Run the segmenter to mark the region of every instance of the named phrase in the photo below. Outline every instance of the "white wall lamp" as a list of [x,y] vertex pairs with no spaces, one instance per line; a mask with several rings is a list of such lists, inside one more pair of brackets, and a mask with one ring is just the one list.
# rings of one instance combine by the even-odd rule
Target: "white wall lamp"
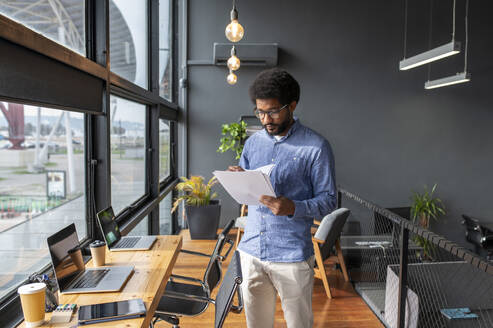
[[[465,43],[464,66],[464,71],[456,74],[456,75],[446,77],[430,81],[428,75],[428,81],[424,84],[425,89],[432,89],[446,86],[468,82],[471,80],[471,74],[467,72],[468,48],[468,18],[469,0],[466,0],[465,17]],[[454,8],[455,6],[455,0],[454,1]]]
[[456,0],[454,0],[453,5],[453,20],[452,29],[453,29],[451,42],[412,57],[406,58],[407,28],[407,13],[408,1],[406,0],[405,7],[405,21],[404,50],[404,59],[400,61],[399,66],[399,70],[406,70],[410,69],[430,63],[446,57],[454,55],[460,52],[461,48],[460,42],[455,42],[455,18]]

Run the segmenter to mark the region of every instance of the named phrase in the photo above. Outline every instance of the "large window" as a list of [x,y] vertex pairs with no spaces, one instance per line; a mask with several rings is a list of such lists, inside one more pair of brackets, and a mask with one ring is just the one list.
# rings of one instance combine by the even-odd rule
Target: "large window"
[[170,126],[169,121],[161,119],[159,121],[159,179],[162,180],[170,175],[170,162],[171,158],[170,153]]
[[75,223],[79,239],[84,239],[87,235],[86,226],[85,203],[84,114],[12,103],[0,102],[0,256],[2,264],[0,268],[0,299],[14,289],[32,273],[42,268],[50,262],[46,242],[47,237],[71,223]]
[[165,235],[172,234],[172,216],[171,212],[172,202],[172,192],[171,192],[160,202],[159,211],[159,232],[161,235]]
[[23,24],[41,34],[81,54],[85,56],[85,0],[71,0],[43,1],[37,0],[7,1],[0,1],[0,13],[14,20]]
[[171,28],[172,26],[170,0],[160,0],[159,3],[159,92],[160,96],[172,102],[172,54],[171,50],[172,40]]
[[145,128],[146,106],[121,98],[115,96],[111,96],[110,130],[111,150],[111,198],[113,208],[116,214],[145,194],[145,179],[146,175],[145,158]]
[[139,222],[128,234],[128,236],[142,236],[149,235],[148,228],[149,217],[147,216]]
[[109,7],[110,17],[110,54],[111,70],[115,73],[147,90],[148,85],[148,24],[147,1],[143,0],[112,0]]

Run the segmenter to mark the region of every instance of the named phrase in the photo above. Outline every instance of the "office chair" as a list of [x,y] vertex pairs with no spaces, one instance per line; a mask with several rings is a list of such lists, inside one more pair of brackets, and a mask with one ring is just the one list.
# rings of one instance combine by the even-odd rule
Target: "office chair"
[[247,205],[243,204],[241,207],[240,212],[240,216],[235,219],[235,228],[237,228],[237,234],[236,238],[235,247],[237,248],[241,238],[241,234],[242,234],[246,225],[247,215],[246,217],[247,211]]
[[465,236],[466,234],[466,240],[474,245],[476,254],[480,254],[481,249],[488,251],[487,260],[490,261],[493,256],[493,231],[492,231],[485,227],[481,226],[479,220],[473,218],[467,215],[463,214],[462,216],[464,220],[462,222],[466,229]]
[[[316,266],[314,269],[314,277],[322,280],[328,298],[331,299],[332,297],[324,265],[324,262],[329,262],[340,265],[345,281],[349,281],[347,270],[340,245],[340,236],[345,223],[350,213],[350,210],[343,208],[339,208],[323,218],[321,222],[315,222],[319,224],[312,239],[312,242],[314,247]],[[332,255],[334,247],[336,251],[336,255]]]
[[[222,283],[219,289],[215,300],[210,298],[210,296],[205,296],[171,292],[168,293],[168,297],[174,299],[177,304],[181,302],[180,312],[173,315],[197,315],[203,313],[210,303],[215,304],[215,328],[221,328],[229,312],[241,313],[243,306],[243,301],[240,287],[239,286],[242,282],[242,273],[239,253],[235,250]],[[235,294],[237,294],[238,306],[233,305],[233,299]],[[179,328],[179,323],[167,321],[173,324],[173,328]],[[157,320],[155,319],[151,327]]]
[[[181,250],[181,252],[198,256],[211,257],[207,266],[202,280],[194,278],[172,274],[166,286],[165,292],[160,301],[154,315],[154,323],[161,319],[178,327],[179,323],[179,316],[195,316],[205,311],[208,306],[208,302],[199,302],[189,299],[177,298],[176,295],[185,295],[209,298],[212,292],[222,278],[222,272],[221,267],[222,263],[228,256],[233,247],[234,243],[231,239],[227,238],[227,236],[233,226],[235,221],[231,220],[219,235],[213,253],[209,255],[198,252],[186,250]],[[230,245],[225,255],[222,255],[222,251],[226,242]],[[177,280],[186,281],[181,283]]]

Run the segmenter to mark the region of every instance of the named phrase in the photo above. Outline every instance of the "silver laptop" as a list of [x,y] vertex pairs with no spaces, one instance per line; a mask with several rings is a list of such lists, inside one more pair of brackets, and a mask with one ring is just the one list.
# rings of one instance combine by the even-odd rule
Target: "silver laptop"
[[80,246],[74,223],[65,228],[51,236],[47,240],[48,246],[52,261],[53,270],[58,284],[59,290],[62,294],[79,293],[108,292],[114,292],[120,290],[133,272],[133,266],[121,266],[90,268],[85,268],[84,262],[80,263],[79,259],[70,252]]
[[149,250],[155,241],[157,236],[128,236],[122,237],[118,226],[115,220],[115,216],[112,207],[110,207],[98,213],[97,214],[97,219],[106,243],[110,251],[118,251],[141,250]]

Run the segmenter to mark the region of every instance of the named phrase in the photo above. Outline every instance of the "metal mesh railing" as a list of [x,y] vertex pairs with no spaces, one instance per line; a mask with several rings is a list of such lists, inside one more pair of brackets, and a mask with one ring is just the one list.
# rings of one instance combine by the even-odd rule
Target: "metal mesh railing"
[[341,206],[351,209],[351,215],[347,222],[341,237],[341,246],[352,281],[357,291],[386,327],[493,327],[493,265],[464,248],[409,221],[410,209],[406,207],[385,209],[343,189],[339,189],[339,199]]

